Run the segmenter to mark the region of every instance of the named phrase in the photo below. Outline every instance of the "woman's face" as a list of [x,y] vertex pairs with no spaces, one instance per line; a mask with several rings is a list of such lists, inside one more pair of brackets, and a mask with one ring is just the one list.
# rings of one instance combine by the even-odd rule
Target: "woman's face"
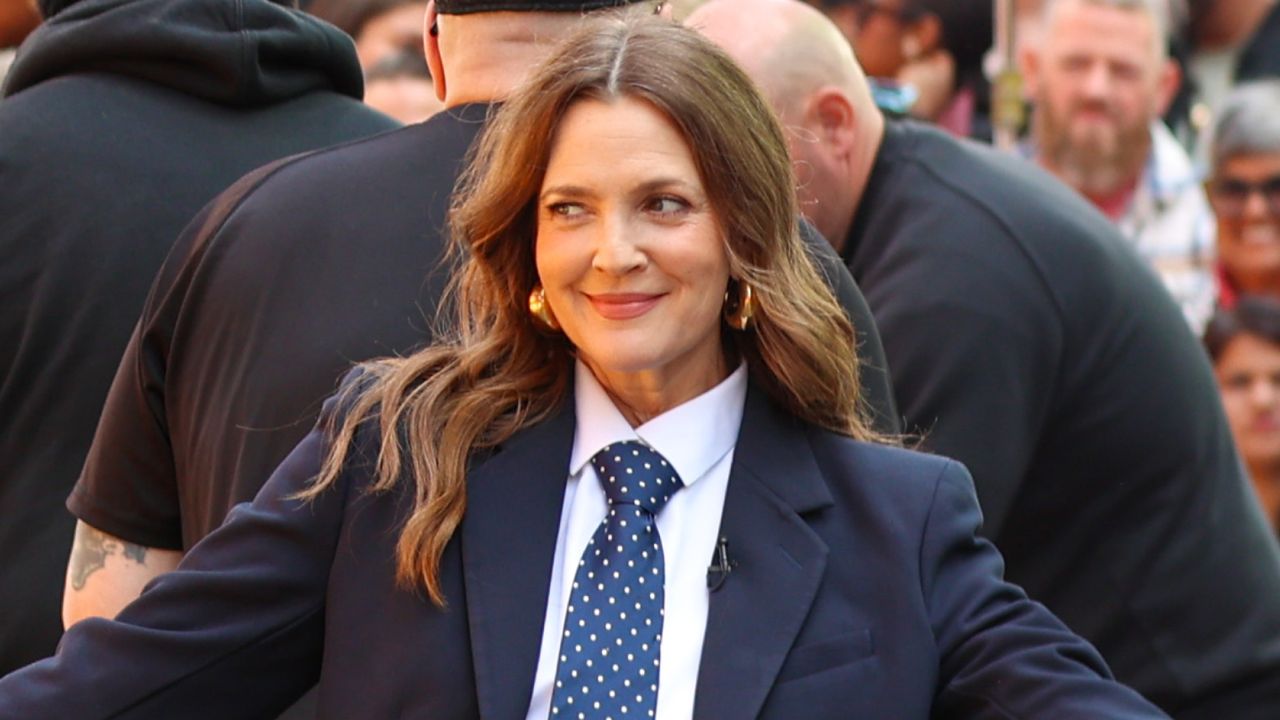
[[1244,293],[1280,296],[1280,152],[1236,156],[1224,160],[1215,170],[1209,193],[1218,223],[1218,253],[1224,269],[1231,280]]
[[361,66],[367,71],[383,59],[397,52],[404,50],[423,53],[423,42],[424,22],[427,2],[403,4],[369,19],[359,31],[355,39],[357,55]]
[[1220,386],[1224,407],[1238,448],[1247,465],[1252,468],[1275,467],[1280,461],[1280,347],[1254,335],[1240,334],[1229,342],[1216,362],[1215,371]]
[[713,210],[690,151],[679,131],[666,116],[646,102],[628,98],[610,102],[584,99],[571,106],[558,127],[538,201],[536,265],[548,301],[563,330],[597,378],[614,393],[635,387],[663,397],[667,408],[696,396],[720,382],[728,374],[720,339],[721,313],[730,272],[721,223]]
[[841,18],[834,18],[852,45],[860,65],[868,76],[878,78],[894,78],[908,61],[903,48],[905,39],[912,31],[912,23],[903,16],[904,0],[862,0],[839,6]]

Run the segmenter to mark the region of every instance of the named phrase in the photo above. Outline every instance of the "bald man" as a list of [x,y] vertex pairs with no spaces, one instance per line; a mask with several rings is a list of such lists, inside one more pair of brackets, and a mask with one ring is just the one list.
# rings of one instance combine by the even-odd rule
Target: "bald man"
[[841,253],[866,296],[883,338],[898,406],[927,449],[958,458],[972,470],[986,517],[985,532],[1005,554],[1008,575],[1098,647],[1118,677],[1179,718],[1273,718],[1280,703],[1280,604],[1266,600],[1280,597],[1280,553],[1267,531],[1238,464],[1208,366],[1176,306],[1108,221],[1077,195],[1025,161],[953,139],[923,124],[888,122],[875,110],[864,77],[842,35],[814,9],[793,0],[714,0],[687,19],[740,60],[773,102],[789,133],[803,209]]

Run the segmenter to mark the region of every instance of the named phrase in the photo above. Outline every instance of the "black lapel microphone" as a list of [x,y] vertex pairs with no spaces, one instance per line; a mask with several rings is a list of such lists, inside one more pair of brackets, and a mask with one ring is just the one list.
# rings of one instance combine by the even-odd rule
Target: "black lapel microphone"
[[728,553],[728,543],[726,538],[721,537],[718,541],[712,562],[707,571],[707,585],[710,592],[715,592],[721,588],[733,568],[737,566],[737,562],[729,560]]

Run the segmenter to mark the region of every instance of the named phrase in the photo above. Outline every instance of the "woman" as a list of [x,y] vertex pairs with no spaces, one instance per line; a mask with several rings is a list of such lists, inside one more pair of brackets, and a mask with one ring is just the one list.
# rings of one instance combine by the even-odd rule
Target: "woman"
[[1217,220],[1217,248],[1219,259],[1219,305],[1230,309],[1242,293],[1280,297],[1280,80],[1266,80],[1241,85],[1230,94],[1220,111],[1212,142],[1211,180],[1207,185],[1208,195]]
[[1204,341],[1213,363],[1222,393],[1223,404],[1239,451],[1249,471],[1257,496],[1272,527],[1280,534],[1280,299],[1246,295],[1230,310],[1220,310],[1211,320],[1206,330]]
[[992,42],[992,11],[989,3],[947,0],[822,0],[816,3],[844,33],[854,48],[860,65],[872,80],[877,102],[883,109],[935,123],[956,136],[990,140],[989,87],[983,69],[983,59]]
[[70,629],[58,657],[0,681],[0,717],[265,717],[318,677],[322,718],[764,717],[1160,717],[1137,694],[1109,681],[1097,653],[1000,577],[1000,556],[974,535],[980,516],[967,474],[954,463],[875,444],[858,413],[852,331],[797,240],[790,168],[780,129],[743,73],[699,35],[659,19],[628,15],[587,26],[493,117],[451,216],[458,257],[454,330],[439,344],[407,358],[373,364],[352,377],[315,432],[286,460],[252,506],[243,507],[113,622],[88,621]]
[[315,0],[306,7],[308,12],[331,23],[351,36],[355,43],[360,64],[367,72],[380,62],[402,51],[409,51],[422,54],[424,23],[427,3],[423,0]]

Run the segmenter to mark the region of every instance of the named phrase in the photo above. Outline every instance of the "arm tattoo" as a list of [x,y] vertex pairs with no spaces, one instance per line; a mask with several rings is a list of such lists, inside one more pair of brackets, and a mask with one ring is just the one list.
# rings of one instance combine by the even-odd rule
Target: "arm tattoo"
[[145,565],[145,559],[148,548],[144,546],[126,542],[122,542],[123,548],[123,554],[125,558],[130,559],[141,565]]
[[123,541],[85,524],[80,524],[77,528],[72,551],[70,571],[73,589],[79,591],[83,589],[89,576],[105,566],[107,556],[118,554],[141,565],[145,565],[145,558],[148,548],[144,546]]

